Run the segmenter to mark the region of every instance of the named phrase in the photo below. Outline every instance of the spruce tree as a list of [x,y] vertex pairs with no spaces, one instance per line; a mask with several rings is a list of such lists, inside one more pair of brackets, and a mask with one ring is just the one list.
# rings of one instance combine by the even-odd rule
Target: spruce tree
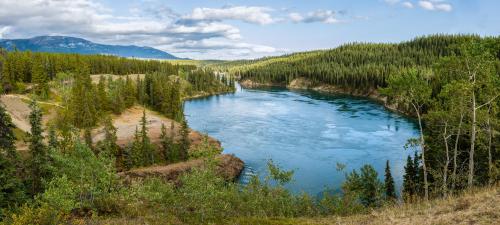
[[414,160],[413,164],[414,168],[414,181],[413,181],[415,185],[415,194],[419,196],[423,195],[424,193],[424,180],[423,169],[421,159],[421,155],[417,152],[415,151],[413,160]]
[[383,185],[378,178],[378,174],[374,168],[370,165],[365,165],[360,169],[361,173],[360,175],[362,190],[360,198],[361,202],[366,206],[379,206],[381,198],[382,193]]
[[48,94],[49,90],[48,83],[49,78],[44,65],[44,61],[41,55],[40,54],[36,54],[33,58],[33,63],[31,71],[32,77],[32,82],[36,84],[35,89],[34,87],[35,94],[39,95],[42,99],[44,99],[48,98]]
[[189,133],[189,129],[187,123],[187,122],[184,118],[181,122],[181,129],[180,131],[181,137],[179,145],[179,160],[180,160],[184,161],[188,159],[189,150],[190,146]]
[[162,123],[160,139],[161,139],[161,148],[162,152],[165,162],[169,163],[174,161],[172,156],[172,152],[173,148],[172,149],[173,142],[171,136],[167,134],[165,125]]
[[389,200],[393,200],[397,198],[395,188],[394,180],[391,173],[389,162],[389,160],[386,161],[385,176],[384,182],[385,184],[385,194],[387,199]]
[[0,222],[4,214],[4,210],[13,208],[19,204],[24,200],[25,195],[23,187],[16,170],[16,166],[10,161],[9,161],[7,156],[2,152],[0,152]]
[[415,194],[415,182],[414,184],[415,178],[415,173],[414,162],[411,157],[412,156],[408,155],[407,160],[405,167],[405,173],[403,179],[403,194],[404,198],[411,199]]
[[59,141],[54,127],[52,126],[50,126],[48,132],[48,147],[52,149],[58,149],[59,145]]
[[97,121],[96,98],[94,93],[94,89],[90,77],[88,67],[85,65],[80,65],[77,69],[75,76],[74,82],[72,87],[70,100],[68,108],[72,124],[77,128],[82,129],[89,129],[95,126]]
[[9,161],[15,165],[18,165],[19,161],[19,157],[15,148],[15,142],[16,138],[13,132],[13,130],[15,127],[12,122],[11,118],[7,113],[3,106],[0,103],[0,148],[1,152]]
[[43,190],[43,181],[48,175],[48,155],[46,146],[43,142],[43,138],[42,117],[42,113],[40,109],[35,101],[30,103],[31,112],[29,118],[30,123],[31,127],[31,132],[29,136],[29,149],[31,157],[30,164],[31,193],[33,195],[37,194]]
[[0,104],[0,221],[4,214],[3,210],[16,206],[24,200],[24,191],[21,180],[20,180],[18,175],[19,159],[14,145],[15,137],[12,130],[14,127],[8,114],[6,114],[5,110]]
[[143,159],[143,164],[144,166],[154,164],[155,160],[154,155],[154,150],[150,140],[148,136],[147,120],[145,110],[143,110],[143,115],[141,119],[140,126],[141,124],[141,131],[140,135],[141,139],[141,150]]
[[109,111],[111,107],[111,104],[109,100],[108,95],[106,91],[106,81],[105,77],[101,75],[96,89],[97,91],[96,95],[98,104],[98,109],[101,111]]

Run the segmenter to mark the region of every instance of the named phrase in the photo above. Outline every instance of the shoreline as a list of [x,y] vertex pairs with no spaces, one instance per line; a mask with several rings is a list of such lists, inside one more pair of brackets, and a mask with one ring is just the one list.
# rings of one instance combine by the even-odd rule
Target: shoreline
[[377,89],[371,89],[363,91],[352,89],[344,88],[332,85],[326,84],[315,84],[307,79],[305,78],[296,78],[289,83],[291,84],[264,83],[255,82],[251,80],[247,79],[243,80],[239,83],[242,88],[251,89],[277,87],[282,88],[286,88],[290,90],[307,90],[325,94],[336,94],[367,98],[380,104],[390,111],[398,113],[413,118],[414,116],[411,112],[407,112],[403,110],[398,108],[397,104],[390,104],[387,97],[380,94]]

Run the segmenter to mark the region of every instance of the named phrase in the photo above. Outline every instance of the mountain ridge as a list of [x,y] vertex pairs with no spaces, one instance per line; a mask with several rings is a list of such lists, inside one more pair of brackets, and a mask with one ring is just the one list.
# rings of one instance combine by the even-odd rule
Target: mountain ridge
[[96,43],[82,38],[66,36],[36,36],[36,37],[24,39],[0,39],[0,47],[8,50],[12,50],[15,48],[22,51],[45,52],[70,53],[85,54],[96,54],[113,55],[122,57],[126,57],[154,59],[182,59],[171,54],[151,47],[131,45],[109,45]]

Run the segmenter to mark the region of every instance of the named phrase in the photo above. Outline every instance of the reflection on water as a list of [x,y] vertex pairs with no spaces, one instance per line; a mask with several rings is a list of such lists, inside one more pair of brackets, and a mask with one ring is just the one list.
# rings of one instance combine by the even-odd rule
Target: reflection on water
[[305,191],[314,195],[329,187],[337,190],[344,178],[343,172],[336,171],[336,162],[346,164],[348,171],[359,168],[364,164],[372,164],[379,173],[382,180],[386,160],[390,160],[393,174],[397,185],[401,185],[406,156],[414,153],[405,151],[403,146],[408,138],[417,136],[415,122],[397,114],[387,111],[384,107],[366,99],[337,95],[328,95],[303,91],[297,92],[284,89],[270,88],[271,89],[253,90],[240,89],[236,93],[186,101],[185,108],[189,125],[194,129],[205,132],[221,141],[225,152],[234,154],[246,162],[246,166],[240,181],[245,183],[253,173],[265,177],[267,160],[271,159],[284,169],[295,171],[293,182],[286,187],[295,192]]

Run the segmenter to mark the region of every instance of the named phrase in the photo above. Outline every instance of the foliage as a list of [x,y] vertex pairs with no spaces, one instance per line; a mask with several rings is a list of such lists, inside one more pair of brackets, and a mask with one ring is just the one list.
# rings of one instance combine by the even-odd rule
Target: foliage
[[386,163],[384,182],[385,192],[385,197],[390,200],[395,200],[397,197],[395,187],[394,180],[391,173],[389,162],[389,160],[387,160]]
[[44,179],[49,176],[49,159],[48,155],[47,148],[43,142],[44,138],[42,134],[43,133],[42,122],[42,114],[40,109],[35,101],[30,104],[31,112],[29,118],[31,127],[31,131],[29,137],[29,150],[31,157],[29,164],[30,171],[31,189],[31,193],[33,196],[42,191],[43,191],[44,187],[43,188]]

